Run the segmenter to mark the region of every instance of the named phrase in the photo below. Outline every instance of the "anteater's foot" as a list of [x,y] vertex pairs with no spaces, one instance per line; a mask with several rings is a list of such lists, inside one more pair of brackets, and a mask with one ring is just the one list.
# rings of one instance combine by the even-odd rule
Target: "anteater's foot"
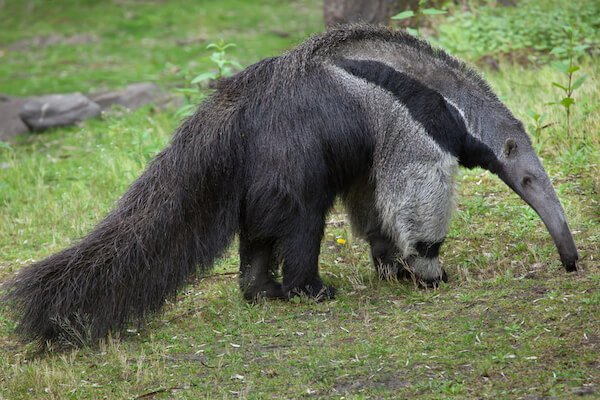
[[282,288],[281,284],[273,280],[265,280],[258,285],[256,282],[252,286],[248,286],[242,289],[244,298],[248,301],[256,301],[260,299],[287,299]]
[[447,274],[444,269],[441,269],[442,274],[440,277],[431,279],[423,279],[419,280],[419,284],[424,288],[437,288],[440,286],[441,282],[447,283],[448,282],[448,278]]
[[290,299],[297,296],[305,296],[319,302],[335,298],[336,289],[334,287],[326,285],[319,280],[318,280],[304,286],[291,289],[286,291],[287,294]]
[[380,264],[376,265],[376,269],[379,279],[387,281],[404,280],[413,280],[415,274],[409,265],[407,261],[400,259],[400,261],[395,261],[389,264]]
[[380,280],[388,281],[392,281],[399,280],[406,278],[409,274],[403,266],[396,262],[388,264],[376,264],[376,268],[377,274]]

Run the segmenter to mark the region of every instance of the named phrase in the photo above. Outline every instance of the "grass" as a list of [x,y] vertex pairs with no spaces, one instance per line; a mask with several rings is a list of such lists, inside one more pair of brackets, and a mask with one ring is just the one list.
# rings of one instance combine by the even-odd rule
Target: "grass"
[[[32,0],[22,1],[6,1],[0,14],[0,46],[6,45],[0,64],[0,86],[3,92],[15,95],[23,95],[69,91],[88,91],[104,87],[117,87],[124,84],[144,80],[158,81],[165,85],[184,83],[187,74],[208,68],[206,45],[221,38],[243,45],[234,52],[240,63],[248,64],[259,59],[279,54],[293,43],[302,41],[307,35],[322,28],[318,12],[319,2],[312,0],[294,1],[290,5],[274,0],[251,2],[224,0],[216,2],[187,0],[168,1],[125,1],[103,2],[94,0],[49,2]],[[91,36],[91,43],[75,44],[62,43],[44,48],[23,46],[25,51],[10,50],[10,45],[33,38],[54,35],[69,37],[83,34]]]
[[[322,303],[307,301],[245,303],[237,289],[235,246],[217,265],[212,275],[200,278],[145,326],[131,326],[121,337],[108,340],[96,348],[41,352],[33,345],[20,342],[14,331],[15,323],[8,310],[0,310],[0,399],[41,398],[354,398],[570,398],[580,393],[600,398],[600,272],[598,268],[600,233],[598,161],[600,157],[599,64],[588,58],[581,68],[591,77],[577,93],[572,138],[565,135],[561,110],[543,105],[557,96],[549,83],[559,78],[551,67],[531,68],[503,63],[499,72],[483,72],[517,116],[530,125],[528,111],[545,112],[551,125],[533,139],[563,203],[582,257],[582,271],[573,275],[563,272],[553,243],[538,216],[494,176],[481,170],[460,172],[460,200],[442,256],[451,281],[437,290],[422,290],[407,282],[380,282],[371,271],[366,243],[352,237],[343,212],[337,208],[331,216],[322,249],[321,270],[325,279],[339,289],[337,299]],[[177,2],[75,2],[7,1],[0,10],[0,92],[16,95],[113,87],[150,78],[169,88],[185,83],[188,75],[207,69],[205,42],[221,38],[239,44],[232,55],[245,64],[279,53],[321,27],[320,2],[313,0],[282,2]],[[64,248],[98,222],[149,161],[167,142],[178,121],[172,111],[157,111],[148,107],[130,114],[114,115],[79,126],[21,138],[18,144],[0,146],[0,281],[8,277],[24,265]],[[94,43],[10,50],[8,46],[16,41],[57,32],[66,36],[82,32],[96,35]],[[205,41],[178,46],[176,40],[200,37]]]

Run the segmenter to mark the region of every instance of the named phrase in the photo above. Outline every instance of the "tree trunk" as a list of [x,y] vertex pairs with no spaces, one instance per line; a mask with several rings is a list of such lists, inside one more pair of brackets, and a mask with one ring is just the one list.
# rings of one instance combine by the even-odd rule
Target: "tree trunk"
[[517,4],[516,0],[498,0],[498,3],[503,6],[509,7],[513,7],[517,6]]
[[324,0],[324,17],[327,28],[339,24],[357,22],[361,22],[373,24],[387,24],[391,16],[399,10],[406,9],[419,0]]

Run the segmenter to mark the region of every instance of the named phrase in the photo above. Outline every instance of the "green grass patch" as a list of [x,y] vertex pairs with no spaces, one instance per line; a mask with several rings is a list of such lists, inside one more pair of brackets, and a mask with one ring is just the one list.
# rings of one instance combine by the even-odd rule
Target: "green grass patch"
[[[535,128],[528,112],[546,113],[550,125],[532,137],[565,208],[582,258],[580,273],[565,274],[549,234],[536,214],[496,177],[482,170],[462,171],[456,180],[460,183],[459,203],[441,256],[451,280],[437,290],[423,290],[408,282],[379,282],[371,268],[366,243],[353,237],[342,209],[333,210],[323,243],[320,264],[324,279],[338,288],[338,298],[321,304],[308,301],[245,303],[237,287],[237,257],[234,245],[218,263],[214,271],[188,287],[155,318],[93,348],[45,352],[18,340],[12,315],[0,309],[0,399],[56,398],[357,398],[571,398],[578,393],[593,393],[587,398],[600,397],[599,268],[600,217],[598,163],[600,159],[600,90],[598,62],[583,58],[582,69],[590,78],[576,93],[571,136],[566,135],[562,110],[545,105],[559,95],[550,83],[562,78],[548,65],[536,69],[501,63],[500,71],[483,71],[500,96],[533,133]],[[189,77],[208,68],[206,42],[222,39],[239,45],[230,53],[244,65],[281,52],[322,27],[320,1],[205,2],[179,1],[70,2],[8,1],[0,8],[0,92],[18,95],[112,87],[149,78],[167,87],[187,85]],[[59,250],[86,234],[107,212],[153,156],[166,144],[179,121],[173,111],[157,111],[149,106],[130,114],[110,116],[74,127],[21,138],[18,144],[0,146],[0,281],[25,265]],[[83,45],[61,44],[10,49],[15,42],[51,34],[73,35],[84,32],[97,38]]]
[[[221,39],[241,44],[233,55],[244,65],[266,57],[276,55],[322,28],[318,0],[305,0],[288,3],[275,0],[248,2],[235,0],[213,1],[178,0],[174,1],[63,1],[57,2],[12,0],[5,2],[0,12],[0,47],[3,51],[0,60],[0,87],[3,92],[14,95],[25,95],[66,91],[88,91],[105,87],[117,87],[129,83],[150,80],[166,85],[188,85],[187,75],[212,67],[206,58],[209,53],[204,49],[209,42]],[[52,35],[59,35],[68,38],[85,34],[91,39],[80,44],[63,40],[51,46],[41,46],[34,44]]]

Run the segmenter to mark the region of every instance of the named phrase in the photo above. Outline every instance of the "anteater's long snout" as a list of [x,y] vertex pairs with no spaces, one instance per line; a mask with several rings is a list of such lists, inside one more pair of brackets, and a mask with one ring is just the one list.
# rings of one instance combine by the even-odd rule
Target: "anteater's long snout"
[[562,206],[548,176],[537,157],[533,155],[532,157],[527,157],[513,163],[506,165],[506,169],[499,174],[500,178],[508,185],[538,213],[548,230],[558,250],[563,265],[567,271],[576,271],[579,257],[577,249]]

